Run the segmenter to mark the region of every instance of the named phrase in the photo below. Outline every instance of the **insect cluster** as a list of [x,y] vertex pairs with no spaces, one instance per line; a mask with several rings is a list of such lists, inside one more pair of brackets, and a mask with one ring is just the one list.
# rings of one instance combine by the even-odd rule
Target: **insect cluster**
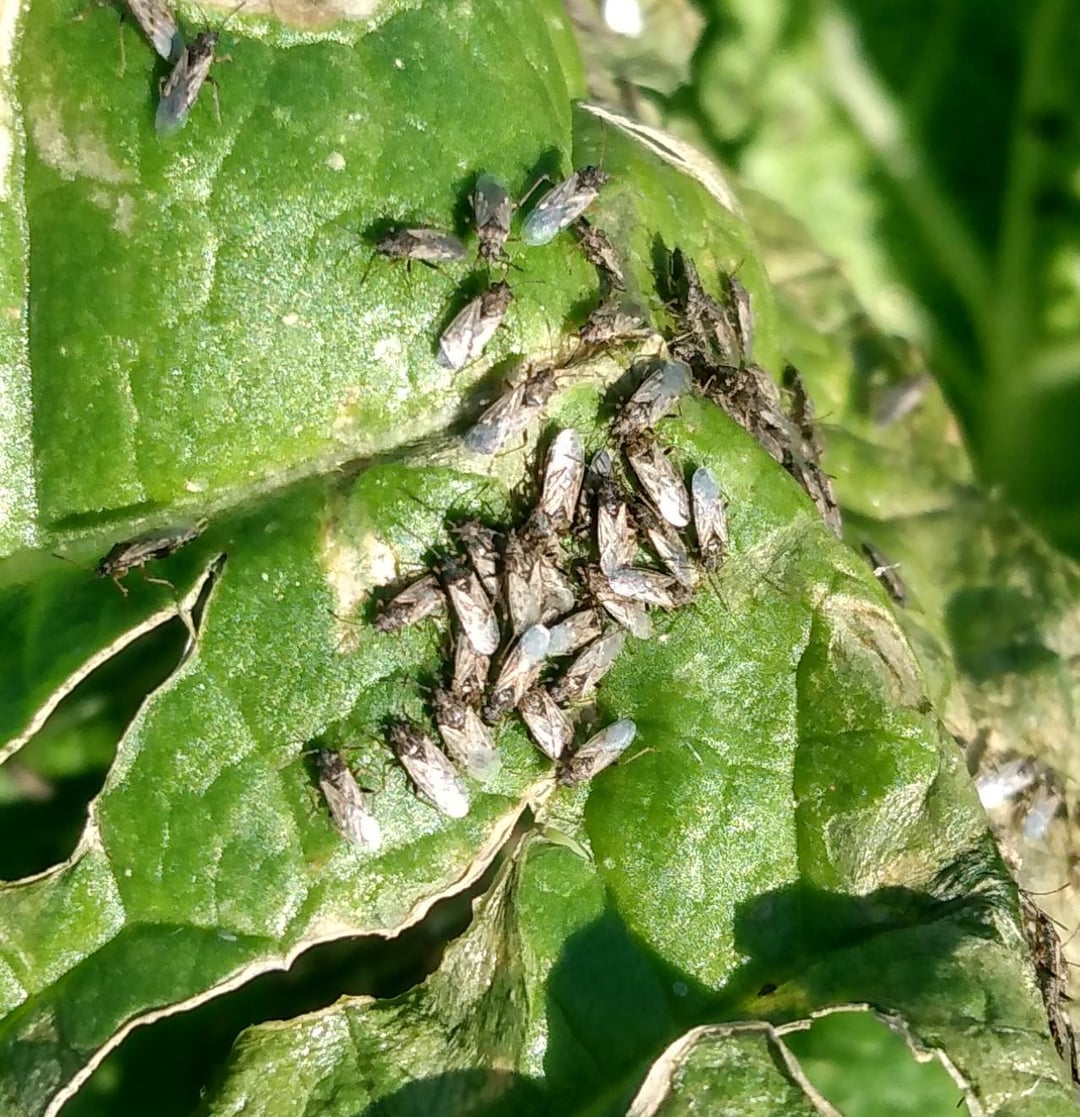
[[[513,301],[513,292],[505,278],[489,283],[459,311],[438,338],[437,363],[456,372],[480,357],[502,322]],[[597,197],[608,176],[598,167],[590,166],[574,172],[544,194],[522,223],[521,238],[526,245],[537,246],[550,242],[558,233],[574,224]],[[495,177],[486,173],[478,176],[470,199],[478,244],[478,256],[488,266],[510,262],[504,247],[510,235],[512,217],[517,207],[505,186]],[[468,254],[463,241],[451,234],[430,226],[396,227],[375,242],[375,253],[383,257],[432,266],[465,260]],[[592,234],[582,238],[583,249],[590,259],[601,252],[615,284],[622,289],[622,275],[613,249],[602,232],[582,223]],[[617,321],[587,325],[596,336],[582,336],[586,342],[603,341],[613,328],[627,331],[625,315]],[[614,317],[612,309],[602,307],[605,320]],[[643,321],[635,318],[631,328],[640,329]]]
[[[704,466],[684,477],[657,440],[655,426],[694,390],[719,403],[804,485],[834,531],[840,526],[830,480],[822,470],[810,401],[794,369],[787,373],[788,408],[772,379],[751,360],[754,326],[749,294],[734,276],[727,277],[721,301],[707,293],[690,258],[677,249],[669,261],[670,311],[675,322],[665,355],[635,363],[636,387],[617,409],[607,446],[587,457],[583,437],[571,428],[552,436],[536,481],[538,496],[516,524],[495,528],[475,520],[450,525],[458,547],[384,603],[375,621],[376,631],[391,633],[434,617],[447,618],[451,632],[447,676],[430,696],[431,726],[400,722],[389,729],[388,744],[423,797],[448,817],[462,817],[470,807],[465,777],[487,782],[500,768],[494,731],[509,715],[519,715],[536,747],[555,764],[561,784],[588,780],[619,757],[636,737],[634,722],[619,719],[576,746],[578,723],[593,718],[592,697],[628,638],[650,639],[656,611],[668,612],[689,603],[704,572],[718,567],[728,548],[727,516],[720,485]],[[599,275],[600,301],[577,337],[589,350],[631,338],[649,326],[643,318],[626,312],[619,301],[626,285],[618,257],[604,232],[581,217],[607,176],[588,167],[551,189],[522,223],[522,241],[540,245],[572,225],[579,246]],[[520,365],[464,436],[463,447],[477,456],[497,454],[541,418],[560,381],[571,373],[570,361]],[[502,279],[491,284],[457,315],[439,339],[439,363],[456,370],[477,357],[495,332],[513,297]],[[504,259],[514,206],[505,188],[489,175],[480,175],[472,199],[480,258],[490,265]],[[433,265],[466,257],[463,242],[435,228],[397,228],[375,246],[380,255]],[[369,801],[355,782],[344,808],[337,767],[334,781],[321,780],[339,829],[366,849],[378,848]]]
[[[688,485],[656,441],[653,427],[692,387],[691,372],[683,362],[658,359],[642,362],[640,382],[611,425],[617,450],[599,449],[588,462],[583,439],[575,429],[559,429],[550,440],[539,472],[537,497],[518,524],[496,529],[473,519],[450,526],[458,548],[384,602],[373,625],[386,634],[437,616],[449,619],[452,634],[447,678],[431,693],[433,729],[405,722],[390,728],[389,745],[422,795],[447,816],[461,817],[469,807],[463,775],[483,782],[495,776],[500,765],[493,729],[516,711],[537,748],[556,764],[560,783],[573,784],[589,779],[623,754],[635,738],[636,726],[626,718],[607,725],[576,747],[579,720],[592,714],[591,699],[629,637],[648,639],[653,631],[652,612],[674,610],[690,600],[703,570],[721,562],[728,543],[726,515],[717,481],[705,467],[695,470]],[[372,813],[362,792],[356,787],[354,817],[341,811],[339,785],[322,778],[327,798],[342,831],[367,849],[377,848],[369,822],[362,842],[360,822]]]

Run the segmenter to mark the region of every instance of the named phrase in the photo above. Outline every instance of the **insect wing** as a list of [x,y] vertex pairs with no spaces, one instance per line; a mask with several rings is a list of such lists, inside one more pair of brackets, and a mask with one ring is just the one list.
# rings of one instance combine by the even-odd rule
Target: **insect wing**
[[729,304],[733,311],[734,324],[738,334],[740,348],[743,359],[750,361],[754,337],[754,318],[752,310],[750,293],[733,274],[727,280]]
[[155,118],[155,128],[160,135],[170,135],[183,127],[213,64],[218,36],[213,32],[204,32],[199,34],[193,42],[182,50],[164,85]]
[[649,428],[670,412],[684,395],[689,392],[692,382],[691,371],[685,363],[680,361],[665,361],[645,379],[626,404],[615,427],[616,436],[622,438],[631,433]]
[[561,231],[578,219],[597,197],[603,180],[596,168],[587,168],[582,171],[575,171],[568,178],[545,193],[522,224],[521,236],[524,243],[530,246],[540,246],[548,243]]
[[597,542],[600,567],[604,574],[609,574],[631,563],[636,553],[637,545],[634,533],[629,523],[629,515],[627,505],[620,500],[613,505],[607,502],[601,502],[597,510],[596,522]]
[[497,598],[499,585],[498,568],[498,554],[495,542],[496,533],[473,519],[459,525],[453,529],[454,533],[464,546],[469,559],[487,594],[493,600]]
[[576,604],[576,594],[572,585],[553,560],[542,554],[537,561],[541,585],[541,607],[540,620],[545,624],[570,612]]
[[517,635],[533,625],[539,623],[543,608],[544,583],[538,555],[515,534],[511,534],[507,542],[504,558],[505,598],[510,615],[512,631]]
[[489,407],[465,437],[465,447],[474,453],[488,456],[496,453],[516,434],[525,429],[531,419],[531,413],[525,406],[525,384],[520,384],[510,388]]
[[542,511],[556,528],[568,526],[572,522],[583,482],[585,469],[583,442],[579,433],[570,427],[560,431],[551,444],[548,454],[539,506]]
[[591,779],[618,759],[630,745],[636,735],[636,725],[631,719],[622,719],[605,728],[588,740],[568,761],[560,778],[563,783],[572,784]]
[[614,299],[610,299],[604,302],[592,312],[577,334],[585,345],[597,345],[633,337],[641,332],[646,326],[646,318],[634,308]]
[[543,753],[553,760],[558,760],[568,748],[573,736],[573,727],[568,717],[544,688],[535,688],[522,697],[517,708],[534,741]]
[[625,633],[619,629],[612,629],[583,649],[551,690],[552,697],[559,703],[579,701],[589,697],[612,666],[625,643]]
[[483,781],[493,778],[501,768],[501,762],[488,729],[480,719],[475,710],[446,690],[436,690],[433,701],[436,724],[450,758],[474,778]]
[[896,564],[890,563],[886,557],[871,543],[864,541],[862,548],[873,569],[873,573],[893,600],[900,605],[905,605],[907,598],[906,587],[898,572]]
[[489,262],[503,257],[503,247],[509,235],[513,204],[508,191],[505,186],[491,175],[483,174],[478,177],[473,194],[473,208],[478,237],[480,241],[480,255]]
[[692,476],[691,484],[694,524],[700,552],[708,561],[722,557],[728,545],[728,532],[725,509],[718,485],[707,468],[699,467]]
[[607,578],[608,586],[615,595],[629,600],[666,609],[675,608],[676,602],[670,590],[675,581],[668,576],[651,571],[638,568],[624,568],[615,572]]
[[603,230],[592,225],[583,218],[579,218],[576,227],[578,239],[586,258],[599,272],[602,279],[606,279],[610,289],[625,290],[625,281],[620,262],[613,245]]
[[331,750],[320,750],[317,754],[320,787],[334,822],[341,832],[354,844],[360,848],[374,852],[380,848],[382,841],[381,828],[378,821],[368,808],[366,798],[350,769],[345,764],[339,754]]
[[375,247],[376,253],[393,258],[414,260],[427,263],[447,262],[464,259],[467,254],[465,247],[457,237],[429,226],[394,230],[379,240]]
[[499,629],[494,610],[475,572],[456,564],[449,564],[444,579],[446,589],[462,629],[476,651],[483,655],[493,655],[499,644]]
[[677,534],[664,522],[658,519],[647,527],[648,538],[662,564],[683,588],[691,590],[696,586],[696,574],[687,549]]
[[537,623],[523,632],[517,644],[510,649],[492,690],[492,696],[485,710],[486,720],[493,721],[517,705],[526,692],[534,686],[547,658],[550,641],[549,629]]
[[512,300],[513,294],[508,284],[501,282],[493,285],[469,302],[453,320],[440,338],[438,361],[442,366],[456,371],[461,369],[473,359],[479,357],[501,323]]
[[390,741],[396,755],[419,791],[441,812],[451,818],[461,818],[468,814],[469,804],[467,791],[447,758],[427,735],[411,727],[399,725],[391,728]]
[[446,608],[446,598],[435,576],[428,573],[404,589],[389,601],[375,622],[375,629],[381,632],[396,631],[416,623]]
[[656,443],[644,442],[625,447],[627,458],[639,482],[665,520],[676,528],[683,528],[690,523],[690,501],[684,484],[669,460]]
[[184,49],[183,37],[175,17],[168,7],[156,0],[127,0],[128,7],[139,26],[158,54],[166,61],[174,61]]
[[96,573],[103,577],[117,577],[151,560],[168,557],[194,540],[201,534],[205,526],[205,521],[195,524],[185,524],[174,528],[151,532],[117,544],[100,560],[95,569]]
[[481,329],[483,307],[482,294],[470,301],[454,318],[441,336],[439,346],[438,363],[444,367],[456,371],[465,367],[474,355],[474,350],[478,353],[482,347],[476,348]]
[[451,688],[454,694],[462,701],[470,704],[478,701],[486,686],[490,665],[490,657],[477,652],[468,638],[463,637],[456,642],[454,663]]
[[549,657],[569,655],[601,635],[600,620],[594,609],[585,609],[566,617],[562,622],[550,628],[550,638],[548,652]]
[[601,575],[590,580],[590,587],[595,598],[611,618],[637,638],[644,640],[650,639],[653,633],[652,624],[644,604],[615,594],[608,585],[606,578]]

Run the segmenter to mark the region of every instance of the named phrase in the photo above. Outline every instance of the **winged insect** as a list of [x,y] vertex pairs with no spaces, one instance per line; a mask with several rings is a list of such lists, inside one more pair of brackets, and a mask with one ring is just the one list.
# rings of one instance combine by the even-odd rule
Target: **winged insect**
[[790,396],[790,415],[804,442],[816,450],[818,446],[813,404],[800,375],[794,366],[786,365],[783,375],[783,384]]
[[693,590],[696,584],[697,578],[695,569],[686,546],[677,532],[661,518],[652,514],[650,509],[644,513],[646,534],[653,549],[663,565],[680,586],[688,590]]
[[503,393],[483,414],[465,436],[464,443],[467,449],[474,453],[487,456],[495,454],[512,438],[524,432],[529,425],[540,413],[554,394],[556,383],[555,372],[550,369],[539,369],[528,373],[516,383],[509,385]]
[[577,596],[574,588],[553,559],[542,551],[537,558],[541,588],[541,600],[540,621],[545,624],[568,613],[575,607]]
[[493,655],[499,646],[499,629],[493,606],[475,572],[456,560],[450,559],[443,568],[443,582],[462,630],[477,652],[483,655]]
[[614,663],[625,643],[626,635],[621,629],[612,627],[599,638],[585,647],[551,688],[551,695],[559,705],[578,702],[590,697]]
[[602,634],[599,616],[594,609],[584,609],[568,616],[558,624],[550,627],[549,657],[559,657],[572,654],[586,644],[598,638]]
[[499,589],[498,554],[496,543],[497,532],[475,520],[468,520],[451,528],[452,532],[464,547],[474,570],[478,576],[489,598],[493,601],[497,600]]
[[638,481],[662,517],[673,526],[682,529],[690,523],[690,503],[685,485],[672,464],[657,443],[650,438],[636,434],[625,442],[623,449],[627,459]]
[[587,221],[584,217],[580,217],[573,225],[574,232],[586,258],[596,269],[600,278],[602,291],[625,290],[625,281],[620,261],[613,245],[603,230]]
[[872,568],[874,575],[882,585],[891,598],[899,605],[904,606],[907,602],[907,593],[905,583],[899,574],[897,564],[890,563],[880,550],[867,540],[862,543],[862,549]]
[[452,818],[461,818],[467,815],[469,807],[468,793],[450,762],[427,734],[415,727],[404,723],[397,723],[389,728],[390,745],[419,792],[444,814]]
[[637,543],[633,529],[630,525],[628,506],[621,500],[598,504],[596,519],[596,530],[600,569],[607,575],[631,563],[637,551]]
[[727,306],[728,310],[727,317],[730,324],[734,325],[739,341],[739,347],[741,359],[748,362],[751,358],[754,336],[754,318],[752,310],[750,294],[734,274],[727,276],[726,284]]
[[446,597],[435,575],[428,573],[406,587],[388,601],[374,622],[375,630],[382,632],[398,631],[446,610]]
[[578,338],[585,345],[603,345],[630,339],[648,331],[648,324],[645,315],[636,307],[622,299],[611,297],[604,300],[590,315],[578,332]]
[[649,429],[676,406],[682,397],[690,391],[692,384],[692,374],[688,365],[681,361],[652,361],[653,368],[623,407],[613,426],[613,432],[617,438],[622,439],[634,433]]
[[377,240],[374,247],[377,254],[390,259],[404,260],[409,264],[417,262],[433,266],[438,263],[464,260],[467,254],[465,247],[457,237],[432,227],[420,226],[392,230]]
[[[204,85],[209,78],[210,70],[214,62],[219,36],[217,31],[200,32],[193,41],[182,49],[170,73],[163,84],[155,119],[155,126],[159,135],[171,135],[182,128]],[[215,92],[215,113],[220,121],[220,113],[217,108]]]
[[568,527],[573,520],[584,477],[585,468],[583,443],[580,434],[572,428],[561,429],[553,440],[548,452],[539,506],[540,512],[546,517],[552,530]]
[[568,717],[544,688],[538,687],[526,693],[518,702],[517,709],[534,741],[541,751],[552,760],[558,760],[569,746],[573,737],[573,727]]
[[[133,569],[142,568],[149,561],[168,557],[190,543],[200,535],[206,526],[204,521],[198,523],[181,525],[172,528],[149,532],[126,541],[115,544],[96,565],[95,572],[98,576],[111,578],[125,596],[128,592],[119,580]],[[168,580],[150,578],[146,579],[156,584],[172,585]]]
[[570,785],[589,780],[616,761],[626,750],[635,738],[637,729],[636,725],[631,719],[621,719],[608,726],[593,736],[565,762],[559,777],[560,784]]
[[335,825],[356,847],[373,853],[382,846],[382,834],[380,824],[368,806],[367,799],[355,777],[338,752],[328,749],[319,749],[316,754],[320,788]]
[[518,641],[508,652],[483,711],[484,719],[491,724],[515,707],[527,691],[535,685],[546,661],[550,642],[550,631],[540,623],[525,630]]
[[649,639],[652,635],[652,625],[645,605],[639,601],[630,599],[614,592],[606,576],[598,569],[590,569],[587,575],[589,589],[597,603],[620,625],[639,639]]
[[504,596],[509,613],[512,632],[517,636],[533,625],[539,623],[543,611],[544,591],[544,573],[540,565],[538,549],[518,532],[510,532],[507,538],[504,554]]
[[451,692],[440,688],[433,693],[433,706],[435,722],[449,758],[473,778],[484,781],[491,779],[498,773],[501,763],[489,730],[474,709]]
[[709,566],[716,563],[723,557],[728,545],[728,532],[725,508],[718,485],[707,467],[699,467],[693,474],[691,481],[694,526],[697,537],[699,553]]
[[451,691],[462,701],[471,705],[478,703],[486,687],[490,666],[490,657],[477,652],[468,638],[462,635],[455,643]]
[[608,587],[616,596],[645,605],[668,609],[672,609],[679,603],[672,591],[677,584],[672,577],[657,572],[635,567],[629,567],[617,570],[606,577]]
[[491,285],[468,303],[455,317],[444,331],[439,340],[438,364],[456,372],[481,355],[505,317],[513,298],[513,292],[507,283],[500,281]]
[[705,291],[695,264],[681,249],[675,249],[671,258],[674,288],[679,311],[686,332],[673,343],[673,348],[680,357],[684,354],[690,364],[696,358],[711,366],[715,365],[738,367],[742,361],[742,348],[737,329],[722,306]]
[[597,166],[588,166],[572,172],[569,177],[554,186],[543,195],[523,222],[521,236],[524,243],[530,246],[540,246],[548,243],[580,217],[595,200],[600,190],[610,177]]
[[507,259],[504,247],[510,231],[510,224],[514,206],[508,190],[500,181],[490,174],[482,174],[477,177],[472,196],[472,204],[479,245],[479,255],[489,265]]

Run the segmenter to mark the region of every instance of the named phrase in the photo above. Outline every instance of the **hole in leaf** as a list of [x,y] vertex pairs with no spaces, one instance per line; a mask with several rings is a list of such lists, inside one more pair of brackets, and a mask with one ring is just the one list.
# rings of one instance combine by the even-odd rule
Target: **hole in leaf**
[[29,743],[0,769],[0,880],[16,880],[39,873],[71,856],[85,825],[88,804],[99,791],[116,754],[117,743],[147,695],[167,679],[179,662],[189,635],[180,620],[172,620],[132,643],[93,672],[58,705],[41,729]]
[[903,1039],[871,1012],[856,1010],[838,1012],[818,1018],[808,1030],[785,1034],[784,1042],[798,1060],[811,1083],[847,1117],[875,1117],[886,1112],[894,1117],[952,1117],[969,1112],[961,1091],[937,1057],[920,1063]]

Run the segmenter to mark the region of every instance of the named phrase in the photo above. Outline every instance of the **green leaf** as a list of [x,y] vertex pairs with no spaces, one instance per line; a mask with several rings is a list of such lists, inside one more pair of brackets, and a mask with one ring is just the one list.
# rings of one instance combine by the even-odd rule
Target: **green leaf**
[[[14,1116],[55,1112],[131,1028],[212,999],[322,942],[368,934],[390,938],[481,877],[530,810],[569,844],[527,843],[466,939],[429,983],[398,1001],[351,1004],[278,1027],[265,1062],[261,1029],[206,1104],[226,1113],[237,1095],[271,1115],[308,1104],[341,1113],[393,1098],[422,1111],[434,1095],[477,1107],[516,1101],[585,1109],[627,1103],[669,1043],[701,1023],[803,1019],[816,1010],[863,999],[903,1016],[976,1082],[1056,1112],[1065,1090],[983,818],[895,618],[862,562],[831,536],[797,485],[715,405],[694,397],[659,432],[680,468],[709,464],[728,497],[733,553],[689,607],[657,621],[657,639],[629,647],[597,696],[597,718],[634,717],[640,730],[633,754],[589,787],[561,790],[515,721],[499,730],[500,774],[470,787],[469,816],[450,821],[416,798],[383,741],[389,718],[426,718],[427,688],[446,671],[445,627],[433,622],[395,634],[373,629],[372,594],[425,568],[448,542],[448,518],[470,515],[509,525],[534,474],[539,432],[494,461],[468,459],[454,436],[517,357],[562,358],[560,393],[546,421],[579,427],[591,449],[606,441],[610,383],[623,375],[630,352],[583,355],[568,337],[596,304],[596,277],[565,236],[538,250],[512,245],[514,305],[484,361],[452,378],[434,363],[434,341],[479,275],[466,266],[441,274],[349,257],[356,233],[386,219],[465,227],[468,188],[479,169],[503,175],[516,194],[537,174],[601,161],[614,180],[590,212],[623,254],[630,296],[672,330],[655,271],[675,245],[690,253],[709,285],[735,268],[755,301],[758,361],[779,371],[786,343],[754,237],[721,175],[670,137],[570,103],[582,80],[560,10],[506,0],[483,9],[384,6],[366,22],[293,30],[240,14],[223,33],[220,128],[203,99],[179,135],[163,142],[150,128],[154,61],[129,26],[125,75],[110,70],[111,14],[33,7],[14,58],[27,168],[21,183],[30,241],[27,357],[33,369],[35,496],[21,511],[35,538],[87,565],[127,530],[212,516],[199,540],[155,569],[174,586],[132,584],[131,596],[36,554],[5,562],[0,611],[18,636],[6,729],[13,752],[92,663],[199,602],[197,641],[132,719],[71,859],[0,891],[0,1102]],[[385,841],[376,855],[344,843],[317,790],[310,747],[338,747],[373,796]],[[755,1049],[744,1083],[770,1072]],[[793,1096],[787,1077],[768,1075],[776,1097]]]

